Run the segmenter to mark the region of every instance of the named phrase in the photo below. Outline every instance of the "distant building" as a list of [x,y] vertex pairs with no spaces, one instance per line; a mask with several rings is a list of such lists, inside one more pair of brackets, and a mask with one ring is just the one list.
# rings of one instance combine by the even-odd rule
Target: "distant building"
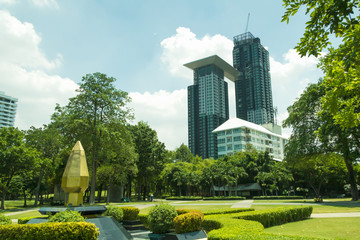
[[[284,157],[284,147],[288,140],[281,135],[281,127],[274,124],[269,124],[262,126],[237,118],[233,118],[228,120],[214,130],[213,132],[217,137],[217,141],[218,157],[220,158],[226,155],[230,155],[237,151],[243,151],[246,147],[246,145],[250,144],[256,149],[260,151],[268,151],[270,155],[273,159],[278,161],[282,161]],[[269,131],[271,130],[276,132]]]
[[232,66],[216,55],[206,58],[185,64],[184,65],[194,71],[194,84],[188,87],[188,145],[191,151],[194,155],[198,155],[204,158],[217,158],[217,141],[216,136],[211,132],[217,127],[227,120],[229,117],[228,94],[228,85],[224,80],[224,76],[234,82],[239,73]]
[[274,112],[272,96],[271,81],[270,74],[269,53],[261,44],[259,38],[255,38],[250,32],[247,32],[234,37],[233,60],[233,66],[240,72],[240,76],[235,80],[236,108],[236,116],[241,119],[258,124],[274,123]]
[[10,127],[14,126],[16,111],[17,106],[16,102],[18,101],[17,99],[6,95],[5,94],[4,92],[0,92],[0,128],[5,127]]

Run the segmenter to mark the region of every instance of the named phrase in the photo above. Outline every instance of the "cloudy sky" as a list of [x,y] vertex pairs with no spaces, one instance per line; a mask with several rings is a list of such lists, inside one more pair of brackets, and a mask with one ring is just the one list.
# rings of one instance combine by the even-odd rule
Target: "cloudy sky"
[[[307,18],[301,13],[290,20],[290,24],[281,23],[281,17],[284,11],[281,0],[172,0],[134,0],[130,1],[120,0],[0,0],[0,90],[7,95],[18,98],[18,107],[15,125],[21,129],[27,129],[31,126],[39,127],[49,122],[56,103],[66,105],[69,98],[75,96],[75,91],[82,77],[87,73],[102,72],[117,79],[116,87],[130,94],[136,119],[133,123],[142,120],[148,122],[150,126],[158,132],[159,139],[166,144],[168,149],[174,149],[182,143],[187,144],[187,86],[192,84],[192,71],[182,66],[185,63],[216,54],[224,59],[232,65],[232,40],[234,36],[245,32],[248,13],[250,13],[248,29],[253,35],[260,38],[262,44],[269,50],[274,104],[278,109],[278,123],[286,118],[287,114],[286,110],[301,93],[308,84],[316,81],[322,74],[316,68],[317,58],[300,58],[293,48],[303,32]],[[234,98],[234,86],[230,81],[229,88],[230,117],[235,117]],[[284,130],[285,135],[290,135],[290,130]]]

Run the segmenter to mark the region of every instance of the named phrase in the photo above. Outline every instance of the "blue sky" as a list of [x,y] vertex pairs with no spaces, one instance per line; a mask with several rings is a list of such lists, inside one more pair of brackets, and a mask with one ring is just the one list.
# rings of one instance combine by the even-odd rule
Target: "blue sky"
[[[131,1],[113,0],[104,1],[66,0],[0,0],[0,91],[19,99],[15,126],[23,129],[48,123],[56,103],[67,104],[68,98],[73,96],[82,76],[88,73],[102,72],[117,79],[116,86],[129,93],[133,100],[130,107],[134,108],[136,121],[147,121],[158,133],[159,140],[166,144],[168,149],[174,149],[182,143],[187,144],[187,110],[186,87],[192,84],[192,72],[181,65],[185,63],[215,54],[232,64],[232,37],[245,31],[247,17],[250,12],[250,19],[248,29],[253,35],[260,38],[263,45],[269,50],[274,104],[279,109],[278,122],[286,118],[286,109],[310,82],[316,82],[321,75],[320,71],[316,69],[317,58],[300,58],[293,49],[303,32],[307,18],[301,13],[291,19],[290,24],[281,23],[281,17],[284,11],[281,0],[225,0],[170,1],[160,0],[135,0]],[[230,116],[235,117],[234,102],[234,95],[230,94]],[[233,84],[229,83],[229,91],[233,94]],[[285,129],[284,134],[290,135],[290,131]]]

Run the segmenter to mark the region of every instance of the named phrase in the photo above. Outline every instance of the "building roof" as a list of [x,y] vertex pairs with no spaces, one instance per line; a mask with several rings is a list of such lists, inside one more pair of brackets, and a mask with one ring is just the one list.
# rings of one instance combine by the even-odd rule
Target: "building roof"
[[244,127],[251,129],[268,134],[283,138],[286,138],[282,136],[277,134],[270,131],[264,127],[251,122],[246,121],[242,119],[236,118],[232,118],[228,120],[215,129],[214,128],[213,133],[216,133],[221,131],[239,128]]
[[201,67],[213,64],[215,65],[224,71],[224,73],[225,77],[234,82],[236,78],[239,74],[239,71],[234,68],[229,64],[217,55],[213,55],[213,56],[208,57],[185,64],[183,65],[185,66],[193,70],[194,70]]

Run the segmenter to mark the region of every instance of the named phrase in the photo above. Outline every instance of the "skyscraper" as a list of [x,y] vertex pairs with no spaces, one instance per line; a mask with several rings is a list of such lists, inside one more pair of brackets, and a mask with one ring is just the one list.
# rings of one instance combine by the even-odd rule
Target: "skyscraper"
[[233,60],[233,65],[240,73],[239,78],[236,79],[235,83],[236,105],[236,117],[244,120],[258,124],[274,123],[274,113],[272,96],[269,59],[269,53],[261,44],[259,38],[255,38],[250,32],[247,32],[234,37]]
[[194,71],[194,84],[188,87],[188,144],[191,151],[194,155],[198,155],[204,158],[217,158],[217,140],[216,135],[212,133],[213,130],[224,122],[229,118],[228,93],[228,85],[224,80],[224,76],[234,82],[238,74],[237,70],[216,55],[199,60],[184,65]]
[[16,111],[17,103],[16,105],[17,99],[9,96],[6,96],[4,92],[0,92],[0,128],[5,127],[9,127],[14,126]]

